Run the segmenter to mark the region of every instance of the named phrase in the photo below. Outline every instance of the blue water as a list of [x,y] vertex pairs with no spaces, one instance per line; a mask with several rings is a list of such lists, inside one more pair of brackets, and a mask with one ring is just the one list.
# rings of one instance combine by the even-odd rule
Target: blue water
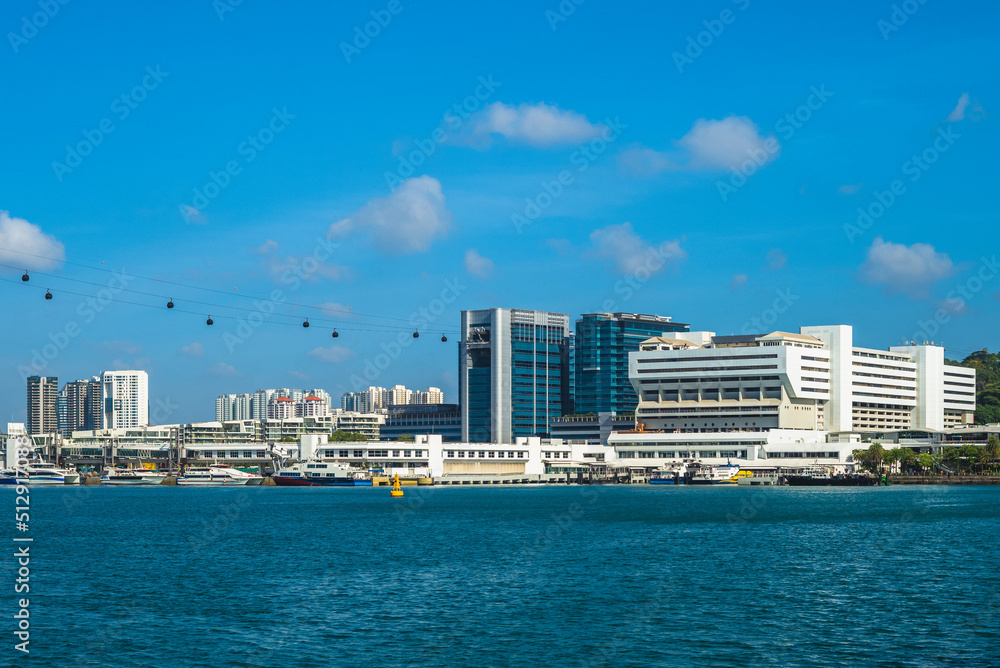
[[[290,488],[67,488],[31,490],[31,655],[24,661],[12,633],[3,634],[0,665],[67,666],[576,666],[789,666],[793,665],[1000,666],[1000,487],[791,488],[558,487],[407,488],[404,500],[391,499],[386,489]],[[14,558],[5,555],[0,573],[4,619],[16,609]],[[0,494],[10,513],[2,534],[10,546],[14,522],[12,489]]]

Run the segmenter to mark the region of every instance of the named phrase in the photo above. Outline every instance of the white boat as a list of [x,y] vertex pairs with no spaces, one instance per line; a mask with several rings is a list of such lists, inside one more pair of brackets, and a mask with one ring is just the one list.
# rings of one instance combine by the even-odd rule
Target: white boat
[[246,485],[258,485],[262,484],[264,478],[260,475],[240,470],[224,464],[214,464],[212,468],[224,470],[228,471],[233,478],[246,478]]
[[366,472],[344,463],[336,462],[325,462],[320,460],[310,459],[292,465],[280,467],[271,477],[277,486],[373,486],[371,476]]
[[738,465],[728,463],[724,465],[708,467],[704,467],[698,470],[692,478],[691,484],[701,485],[708,484],[737,484],[737,479],[740,469]]
[[0,472],[0,484],[12,484],[51,485],[80,484],[80,474],[74,470],[57,468],[55,464],[36,462],[26,466],[23,470],[8,469]]
[[177,478],[177,485],[182,486],[232,486],[247,485],[253,475],[226,466],[215,465],[204,467],[187,467],[183,475]]
[[101,485],[154,485],[161,484],[166,477],[166,473],[154,471],[143,468],[116,468],[108,468],[102,475],[100,481]]

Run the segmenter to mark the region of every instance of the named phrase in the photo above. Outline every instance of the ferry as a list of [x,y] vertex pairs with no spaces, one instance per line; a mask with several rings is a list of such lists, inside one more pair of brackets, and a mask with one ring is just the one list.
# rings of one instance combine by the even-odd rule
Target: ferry
[[687,468],[685,464],[668,467],[663,467],[652,471],[648,483],[650,484],[681,485],[686,483]]
[[372,486],[372,479],[368,473],[354,468],[344,463],[332,462],[324,462],[316,460],[308,460],[280,468],[271,477],[277,486]]
[[704,467],[698,470],[692,478],[691,484],[700,485],[713,484],[711,485],[726,484],[733,485],[737,484],[740,466],[728,463],[724,465],[708,467]]
[[151,470],[143,468],[124,468],[114,467],[105,470],[100,479],[100,484],[117,486],[122,485],[154,485],[161,484],[167,476],[166,473]]
[[879,482],[879,478],[863,474],[834,474],[829,467],[814,465],[794,470],[784,475],[785,483],[790,486],[876,486]]
[[80,484],[80,474],[74,470],[57,468],[55,464],[36,462],[21,470],[7,469],[0,472],[0,484],[12,485],[16,484],[51,485]]
[[216,465],[203,467],[187,467],[183,475],[177,478],[177,486],[236,486],[249,484],[251,478],[258,477],[226,466]]

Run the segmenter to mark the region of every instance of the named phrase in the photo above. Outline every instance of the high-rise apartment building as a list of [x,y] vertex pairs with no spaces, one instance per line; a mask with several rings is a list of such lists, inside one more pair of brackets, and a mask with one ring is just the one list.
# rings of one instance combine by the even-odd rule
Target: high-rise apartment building
[[101,380],[95,375],[91,380],[82,379],[66,383],[60,393],[60,416],[59,431],[65,436],[70,436],[73,431],[92,430],[97,430],[101,429],[102,408],[101,403]]
[[639,350],[639,344],[647,339],[667,333],[689,331],[689,325],[672,321],[670,317],[625,313],[587,313],[576,321],[574,411],[578,413],[591,413],[614,412],[621,414],[634,411],[639,400],[629,378],[629,353]]
[[27,431],[29,435],[44,434],[55,434],[58,430],[58,377],[32,376],[27,378]]
[[459,348],[459,396],[462,409],[462,440],[472,442],[512,443],[517,437],[547,434],[549,422],[572,410],[572,398],[570,394],[570,317],[564,314],[515,309],[492,308],[484,310],[463,311],[461,317],[462,337]]
[[148,373],[140,370],[119,370],[117,371],[106,371],[101,375],[102,395],[102,428],[107,429],[144,426],[149,424],[148,411]]

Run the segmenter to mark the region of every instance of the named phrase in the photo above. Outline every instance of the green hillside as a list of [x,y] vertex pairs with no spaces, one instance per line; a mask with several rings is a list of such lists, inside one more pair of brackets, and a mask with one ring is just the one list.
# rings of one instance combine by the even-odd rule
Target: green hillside
[[976,369],[977,401],[976,424],[1000,423],[1000,353],[991,353],[984,349],[968,356],[960,362],[952,360],[947,360],[948,364],[967,367]]

